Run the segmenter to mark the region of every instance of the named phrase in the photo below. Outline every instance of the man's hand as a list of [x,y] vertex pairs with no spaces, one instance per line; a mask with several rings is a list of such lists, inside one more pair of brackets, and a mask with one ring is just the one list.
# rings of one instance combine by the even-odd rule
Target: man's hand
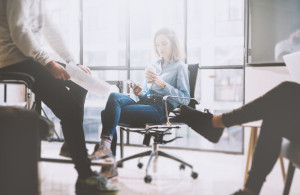
[[142,89],[139,84],[132,84],[132,82],[129,86],[133,91],[134,95],[138,96],[139,98],[141,95]]
[[90,75],[91,75],[91,72],[89,68],[82,65],[78,65],[78,67],[86,73]]
[[[53,61],[51,62],[51,66],[46,66],[47,71],[54,77],[58,79],[67,80],[71,79],[70,78],[70,76],[66,71],[64,67],[60,65]],[[52,68],[49,68],[50,67]]]
[[156,73],[151,70],[147,70],[145,73],[146,78],[148,83],[152,83],[162,88],[164,88],[166,86],[166,82],[161,79]]

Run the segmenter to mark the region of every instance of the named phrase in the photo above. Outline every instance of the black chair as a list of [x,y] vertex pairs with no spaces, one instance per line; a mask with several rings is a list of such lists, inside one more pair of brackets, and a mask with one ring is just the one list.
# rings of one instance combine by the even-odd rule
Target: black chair
[[[17,84],[24,85],[25,88],[24,93],[24,104],[17,104],[19,103],[13,104],[10,103],[7,105],[20,107],[29,110],[33,110],[39,113],[40,115],[40,105],[35,102],[37,102],[36,98],[32,105],[30,104],[32,103],[31,99],[33,95],[32,94],[31,90],[34,84],[35,80],[31,75],[25,73],[17,72],[12,72],[0,71],[0,83],[5,85],[4,86],[4,91],[3,95],[4,97],[3,106],[6,106],[7,100],[7,85],[12,84]],[[39,116],[40,126],[39,125],[39,130],[40,138],[43,140],[49,140],[50,138],[55,132],[53,123],[46,118],[41,116]]]
[[25,86],[25,93],[24,95],[25,99],[25,103],[24,108],[29,109],[30,109],[30,103],[31,93],[30,89],[32,88],[35,81],[33,77],[27,74],[18,72],[10,72],[0,71],[0,83],[4,84],[4,103],[8,102],[7,101],[7,85],[10,84],[21,84]]
[[[167,98],[185,98],[174,96],[164,96],[163,99],[166,108],[166,112],[167,124],[148,124],[142,127],[138,127],[127,124],[121,123],[117,124],[120,128],[120,148],[121,160],[118,161],[117,164],[118,167],[122,167],[124,162],[136,158],[140,158],[146,156],[150,156],[146,169],[146,176],[144,177],[144,181],[149,184],[152,180],[152,177],[148,174],[148,170],[154,156],[155,157],[162,156],[167,158],[172,159],[181,163],[180,169],[185,169],[185,166],[191,167],[192,171],[191,177],[195,179],[199,176],[197,173],[193,171],[193,166],[177,157],[171,155],[159,150],[159,144],[166,144],[175,140],[182,137],[176,137],[170,140],[164,140],[164,136],[172,134],[171,131],[173,129],[180,129],[179,121],[171,120],[177,118],[171,116],[176,116],[178,112],[178,108],[174,110],[170,116],[168,115],[167,108]],[[138,133],[144,135],[144,139],[143,144],[149,146],[151,138],[153,138],[152,150],[150,150],[127,157],[123,159],[124,151],[124,131],[127,132],[127,138],[129,138],[129,132],[133,132]],[[189,75],[190,91],[190,97],[191,95],[189,106],[195,108],[195,105],[199,103],[194,99],[195,86],[197,77],[198,69],[198,64],[194,64],[188,66],[190,77]],[[139,162],[137,167],[142,168],[143,164]]]
[[[41,103],[42,103],[38,96],[33,97],[35,98],[32,105],[30,105],[31,101],[31,99],[33,96],[31,90],[35,81],[33,77],[28,74],[17,72],[11,72],[1,71],[0,69],[0,83],[4,84],[4,104],[7,100],[7,85],[12,84],[21,84],[25,86],[25,95],[24,93],[25,101],[24,108],[30,110],[34,110],[39,114],[41,115],[43,110],[46,117],[46,118],[42,117],[39,118],[44,122],[40,123],[44,126],[48,126],[48,128],[39,128],[42,130],[46,130],[41,132],[40,133],[41,140],[52,141],[57,141],[61,142],[65,140],[60,138],[54,128],[54,126],[52,122],[48,120],[47,120],[47,116],[43,109],[42,108]],[[47,158],[42,157],[41,154],[41,143],[40,141],[39,152],[39,161],[59,163],[72,163],[74,162],[70,159]],[[116,85],[118,88],[121,93],[123,89],[123,82],[117,81],[106,81],[112,85]],[[92,162],[92,165],[103,165],[102,163],[94,162]],[[52,136],[55,132],[57,139],[53,138]]]

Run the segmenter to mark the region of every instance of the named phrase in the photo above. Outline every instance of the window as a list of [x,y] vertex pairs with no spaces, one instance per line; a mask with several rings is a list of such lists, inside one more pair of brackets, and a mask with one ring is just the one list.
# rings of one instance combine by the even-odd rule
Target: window
[[[56,26],[60,32],[63,37],[66,44],[75,58],[79,61],[80,53],[80,24],[79,15],[80,17],[79,7],[80,5],[79,0],[48,0],[44,2],[47,9],[47,13],[52,19],[52,21]],[[50,50],[51,54],[56,54],[54,53]],[[59,61],[59,56],[56,56]],[[78,41],[73,41],[76,40]]]
[[[64,19],[59,21],[63,27],[71,30],[65,30],[66,34],[73,33],[70,43],[74,45],[75,52],[82,51],[82,63],[89,66],[93,70],[93,75],[104,80],[122,80],[131,79],[136,82],[143,83],[144,68],[156,59],[153,50],[153,38],[156,31],[163,27],[168,27],[174,30],[178,35],[182,50],[186,52],[186,60],[187,64],[200,63],[200,68],[197,81],[195,96],[201,100],[201,104],[197,109],[210,108],[211,112],[217,113],[227,111],[242,105],[243,99],[243,59],[244,37],[243,29],[244,25],[244,0],[218,0],[214,1],[196,0],[113,0],[109,1],[103,0],[78,0],[69,7],[67,12],[75,12],[73,20]],[[227,129],[219,144],[211,144],[188,127],[183,127],[181,131],[176,132],[178,136],[182,135],[184,139],[179,139],[168,145],[172,147],[190,148],[231,152],[242,152],[243,134],[240,127],[234,127]],[[84,126],[86,139],[90,141],[98,141],[102,126],[100,114],[106,104],[106,99],[101,99],[89,93],[86,100]],[[60,19],[65,11],[58,1],[48,0],[48,9],[55,10],[59,16],[55,19]],[[130,144],[141,144],[143,138],[136,134],[130,134]],[[70,3],[70,0],[63,0],[62,3]],[[82,11],[82,21],[80,21],[80,11]],[[66,25],[72,21],[72,27]]]
[[150,0],[131,0],[130,3],[130,67],[144,67],[154,62],[156,58],[153,51],[154,45],[153,39],[155,32],[162,28],[167,27],[173,29],[176,33],[179,39],[181,45],[183,50],[184,40],[184,0]]
[[214,1],[196,0],[189,0],[187,3],[187,45],[187,63],[200,63],[201,66],[218,66],[239,65],[243,65],[243,58],[244,36],[243,30],[244,26],[243,7],[243,0],[218,0]]
[[[217,114],[226,112],[238,107],[242,106],[243,102],[243,69],[231,69],[203,69],[199,70],[197,82],[196,84],[197,88],[195,92],[196,97],[199,98],[201,103],[197,108],[201,110],[208,109],[212,113]],[[243,134],[242,127],[236,127],[226,128],[222,137],[218,144],[214,144],[210,143],[199,136],[190,136],[196,144],[198,142],[202,144],[200,148],[204,149],[209,150],[214,150],[232,152],[242,152]],[[199,148],[199,146],[195,145],[193,147]],[[193,134],[195,132],[190,132]]]
[[93,67],[94,66],[105,66],[109,67],[116,66],[126,66],[126,27],[127,21],[126,14],[127,10],[126,9],[128,2],[125,0],[84,0],[83,3],[83,64]]

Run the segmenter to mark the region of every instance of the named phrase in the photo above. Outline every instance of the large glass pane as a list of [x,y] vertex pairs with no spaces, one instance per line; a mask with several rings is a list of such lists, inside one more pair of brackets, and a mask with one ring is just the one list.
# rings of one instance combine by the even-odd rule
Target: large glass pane
[[[202,110],[206,108],[212,113],[218,114],[219,113],[223,113],[229,111],[242,105],[243,103],[243,69],[233,69],[229,70],[221,69],[217,70],[209,69],[199,70],[197,81],[197,87],[195,93],[195,97],[200,99],[201,104],[196,108]],[[213,144],[209,142],[197,134],[197,136],[192,130],[187,138],[187,139],[191,139],[192,148],[199,148],[207,150],[214,150],[230,152],[242,152],[243,137],[243,133],[242,128],[238,126],[233,126],[235,127],[226,128],[222,137],[219,143]]]
[[[212,113],[224,113],[240,106],[243,104],[243,69],[221,70],[215,70],[211,69],[209,70],[200,70],[198,74],[195,93],[196,98],[200,100],[201,104],[196,108],[202,110],[207,107]],[[214,144],[208,141],[188,127],[183,125],[179,131],[172,131],[173,134],[165,137],[165,140],[171,139],[175,136],[179,136],[184,137],[168,144],[167,146],[173,147],[220,151],[225,152],[234,152],[238,153],[242,152],[243,140],[243,134],[242,127],[236,126],[225,129],[222,137],[218,144]],[[130,133],[130,144],[141,144],[144,137],[135,133]],[[142,80],[143,71],[131,71],[131,77],[141,82]]]
[[165,1],[157,0],[131,0],[130,3],[130,63],[132,67],[142,66],[143,67],[152,63],[156,60],[156,56],[154,54],[154,40],[153,42],[154,34],[161,28],[166,27],[170,28],[175,31],[179,38],[181,46],[183,46],[184,34],[184,0],[163,0]]
[[84,64],[91,66],[125,66],[126,62],[126,40],[127,8],[128,2],[125,0],[83,0],[83,52]]
[[224,65],[243,65],[243,55],[244,35],[243,31],[244,27],[244,0],[218,0],[214,1],[198,0],[190,0],[188,1],[187,39],[187,63],[199,63],[203,66]]
[[283,62],[282,56],[286,54],[300,50],[300,4],[299,0],[249,0],[250,4],[250,8],[249,39],[249,47],[248,62],[252,63],[273,62]]
[[[75,58],[79,63],[80,49],[80,11],[79,4],[80,6],[79,0],[46,0],[45,3],[45,7],[47,12],[51,18],[53,23],[57,26],[57,31],[59,31],[68,48]],[[60,57],[58,56],[48,47],[50,50],[50,52],[56,56],[59,61]]]

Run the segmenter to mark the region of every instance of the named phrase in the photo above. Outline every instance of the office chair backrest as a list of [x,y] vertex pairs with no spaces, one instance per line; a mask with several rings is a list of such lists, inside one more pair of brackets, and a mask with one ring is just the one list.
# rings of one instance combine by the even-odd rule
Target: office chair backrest
[[[189,76],[190,93],[190,97],[193,98],[195,97],[195,89],[197,77],[199,64],[198,66],[198,64],[190,64],[189,66],[188,64]],[[195,108],[195,105],[198,103],[194,100],[192,98],[189,104],[189,106]]]

